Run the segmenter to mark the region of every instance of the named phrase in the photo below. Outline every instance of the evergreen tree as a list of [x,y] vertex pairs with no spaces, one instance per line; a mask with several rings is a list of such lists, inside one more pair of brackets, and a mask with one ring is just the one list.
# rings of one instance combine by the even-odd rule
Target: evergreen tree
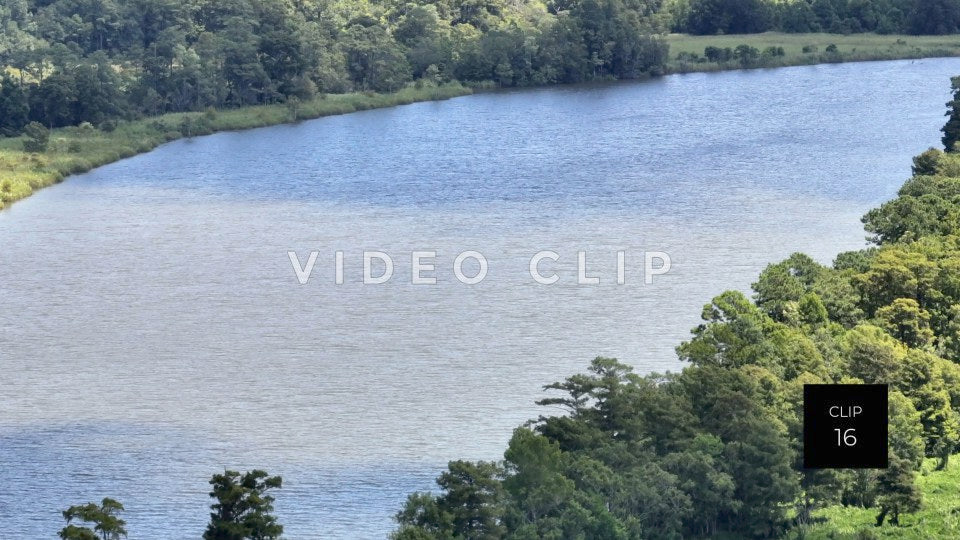
[[915,512],[920,509],[922,500],[921,495],[915,484],[915,473],[911,463],[907,460],[895,456],[891,456],[889,467],[880,474],[878,481],[878,504],[881,510],[876,519],[877,526],[881,526],[889,516],[889,524],[899,525],[900,514]]
[[203,535],[203,540],[270,540],[279,538],[283,531],[283,527],[272,514],[274,497],[267,495],[268,491],[282,487],[282,479],[278,476],[270,477],[264,470],[255,470],[241,474],[236,471],[227,470],[222,474],[214,474],[209,483],[213,486],[210,496],[218,501],[212,505],[211,521]]
[[[123,505],[114,499],[104,498],[100,505],[91,502],[84,505],[72,506],[61,513],[67,522],[67,526],[59,531],[59,537],[63,540],[118,540],[122,537],[126,537],[125,521],[119,518],[118,514],[124,510]],[[71,524],[74,520],[93,524],[93,529]]]
[[951,152],[960,150],[960,148],[955,148],[955,144],[960,137],[960,76],[951,78],[951,89],[953,93],[953,99],[946,104],[948,108],[947,114],[948,120],[941,130],[944,134],[941,140],[944,146],[946,151]]

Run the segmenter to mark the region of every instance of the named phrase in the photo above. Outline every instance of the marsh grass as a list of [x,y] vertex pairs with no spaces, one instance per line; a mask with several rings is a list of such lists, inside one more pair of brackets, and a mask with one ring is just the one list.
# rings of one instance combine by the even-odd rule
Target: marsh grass
[[[841,62],[906,59],[960,56],[960,35],[938,36],[883,35],[865,33],[848,35],[817,33],[795,34],[771,32],[761,34],[700,36],[673,34],[667,36],[667,42],[670,46],[668,71],[674,73],[728,70],[742,68],[736,61],[722,63],[681,61],[676,58],[681,53],[696,54],[703,58],[706,46],[735,49],[741,43],[754,47],[761,51],[769,47],[783,47],[785,55],[781,57],[764,58],[752,67],[763,68]],[[827,52],[829,45],[836,45],[836,52]]]
[[247,129],[422,101],[447,99],[471,93],[470,89],[457,83],[439,86],[427,85],[419,87],[411,86],[390,94],[360,93],[320,95],[311,100],[293,104],[277,104],[216,111],[170,114],[127,122],[120,122],[113,131],[104,131],[87,126],[59,128],[52,131],[47,151],[40,153],[28,153],[23,150],[24,137],[0,138],[0,208],[31,195],[34,191],[61,181],[69,175],[88,171],[96,167],[151,150],[159,145],[179,138],[209,134],[215,132]]

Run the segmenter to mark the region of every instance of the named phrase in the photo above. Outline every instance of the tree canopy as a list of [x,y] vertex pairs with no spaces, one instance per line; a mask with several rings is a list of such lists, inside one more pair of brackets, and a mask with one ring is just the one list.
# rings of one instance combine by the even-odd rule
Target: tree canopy
[[0,7],[0,135],[18,135],[30,120],[51,128],[88,122],[97,127],[111,120],[176,112],[281,102],[349,91],[391,92],[417,80],[426,85],[449,81],[507,86],[576,82],[595,79],[633,78],[659,72],[666,59],[667,47],[657,35],[663,28],[654,16],[660,0],[580,0],[558,3],[455,0],[400,2],[371,2],[312,0],[190,0],[175,2],[168,0],[13,0]]
[[[898,197],[863,217],[875,247],[839,255],[830,267],[798,253],[768,267],[757,277],[752,298],[738,291],[723,292],[703,307],[701,322],[676,352],[688,364],[680,373],[639,376],[628,366],[609,358],[594,359],[587,372],[544,387],[552,394],[538,403],[563,409],[560,416],[543,416],[514,432],[501,463],[456,462],[438,480],[439,493],[414,493],[398,515],[397,539],[489,538],[685,538],[725,534],[769,538],[810,522],[814,509],[835,504],[875,508],[877,525],[898,525],[902,516],[918,510],[923,503],[915,481],[924,458],[932,458],[937,468],[945,468],[950,455],[960,450],[960,201],[960,155],[932,149],[914,159],[914,177],[905,183]],[[883,470],[812,470],[802,468],[803,385],[817,383],[888,383],[889,467]],[[466,474],[472,480],[453,484],[448,479]]]

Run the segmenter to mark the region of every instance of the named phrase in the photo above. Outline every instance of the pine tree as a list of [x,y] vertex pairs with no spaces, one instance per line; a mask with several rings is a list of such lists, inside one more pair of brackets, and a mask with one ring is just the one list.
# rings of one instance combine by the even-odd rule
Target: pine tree
[[279,538],[283,531],[283,527],[272,514],[274,498],[266,494],[269,490],[282,487],[282,480],[280,476],[270,477],[265,471],[256,470],[242,474],[236,471],[227,470],[222,474],[215,474],[210,481],[213,488],[209,495],[218,501],[212,505],[211,521],[203,535],[203,540],[271,540]]
[[880,507],[880,513],[876,518],[877,526],[882,525],[885,519],[889,515],[889,523],[893,525],[899,525],[900,515],[904,513],[913,513],[920,509],[922,500],[920,491],[915,484],[915,472],[911,463],[907,460],[891,455],[889,466],[878,478],[878,503]]
[[[118,540],[122,537],[126,537],[125,521],[119,518],[118,514],[124,510],[123,504],[113,499],[104,498],[100,505],[91,502],[84,505],[72,506],[61,513],[68,525],[59,532],[59,537],[64,540]],[[94,524],[93,530],[87,527],[72,525],[73,520]]]
[[951,78],[951,88],[953,92],[953,99],[947,103],[948,111],[946,114],[949,118],[945,125],[941,130],[945,135],[941,139],[946,151],[951,152],[960,150],[960,148],[954,148],[955,144],[960,138],[960,76]]

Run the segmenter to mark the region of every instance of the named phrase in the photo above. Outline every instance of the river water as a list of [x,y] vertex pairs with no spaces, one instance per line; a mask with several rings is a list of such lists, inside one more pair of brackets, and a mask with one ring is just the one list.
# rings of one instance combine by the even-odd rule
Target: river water
[[[828,263],[837,253],[866,245],[859,216],[892,195],[909,174],[910,157],[939,141],[950,76],[960,74],[960,59],[927,59],[674,76],[643,82],[489,93],[177,142],[71,179],[0,212],[0,527],[8,538],[51,538],[62,525],[59,511],[72,504],[113,496],[124,503],[131,539],[199,538],[208,517],[207,478],[224,469],[262,468],[285,477],[275,506],[289,538],[383,538],[407,493],[428,488],[448,459],[498,459],[513,428],[537,414],[543,385],[580,371],[597,355],[614,356],[644,372],[681,369],[673,350],[697,322],[702,305],[727,288],[746,290],[763,266],[800,250]],[[468,249],[484,254],[488,274],[478,285],[461,284],[453,270],[454,257]],[[362,284],[364,251],[384,251],[394,258],[394,275],[386,284]],[[413,251],[436,251],[432,272],[436,285],[411,284]],[[529,272],[530,257],[546,249],[560,257],[540,263],[541,273],[559,277],[554,285],[537,284]],[[667,253],[670,272],[644,274],[645,253]],[[289,252],[303,263],[317,250],[315,266],[305,285],[299,283]],[[578,253],[582,252],[597,285],[578,284]],[[335,284],[335,251],[343,251],[343,284]],[[623,284],[618,284],[617,252],[623,252]],[[476,259],[466,261],[463,274],[477,273]]]

